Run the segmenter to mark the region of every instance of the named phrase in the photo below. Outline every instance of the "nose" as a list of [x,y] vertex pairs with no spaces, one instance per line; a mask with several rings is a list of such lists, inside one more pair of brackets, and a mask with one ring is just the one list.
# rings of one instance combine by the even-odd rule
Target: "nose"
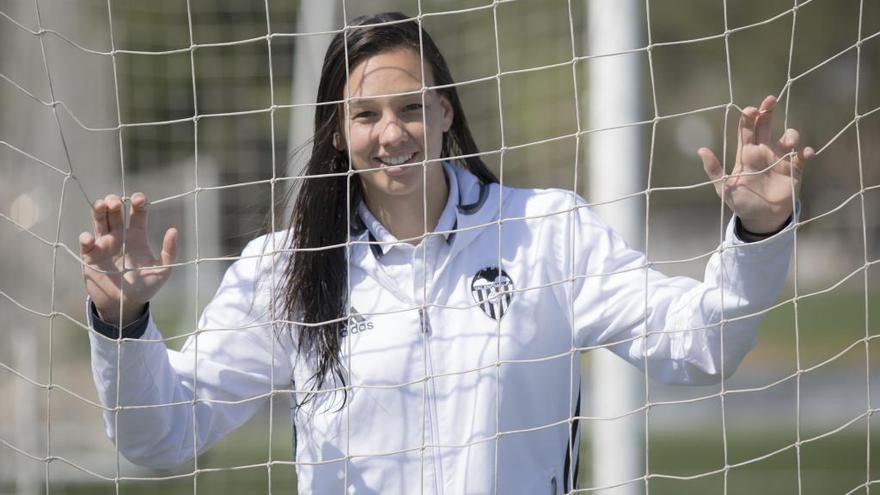
[[407,137],[407,133],[399,119],[395,116],[389,118],[384,122],[380,132],[380,144],[384,147],[392,147],[406,141]]

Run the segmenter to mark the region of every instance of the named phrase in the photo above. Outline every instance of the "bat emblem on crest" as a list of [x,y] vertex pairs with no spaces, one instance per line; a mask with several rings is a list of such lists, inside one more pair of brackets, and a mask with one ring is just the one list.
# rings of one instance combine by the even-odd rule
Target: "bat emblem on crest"
[[476,273],[471,282],[471,292],[474,300],[489,317],[499,321],[510,306],[513,295],[514,285],[513,281],[505,271],[497,267],[487,267]]

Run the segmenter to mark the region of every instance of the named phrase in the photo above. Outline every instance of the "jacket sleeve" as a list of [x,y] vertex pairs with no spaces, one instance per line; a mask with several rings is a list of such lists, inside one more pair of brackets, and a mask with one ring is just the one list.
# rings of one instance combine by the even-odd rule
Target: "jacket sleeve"
[[[95,331],[90,332],[92,370],[103,412],[107,434],[117,445],[120,453],[134,463],[156,467],[171,467],[189,460],[253,416],[265,404],[274,389],[290,387],[291,367],[285,336],[273,329],[270,307],[272,277],[279,278],[281,273],[275,264],[276,255],[262,255],[267,238],[259,238],[250,243],[236,262],[228,269],[216,294],[201,316],[197,331],[188,338],[180,351],[169,350],[150,316],[145,333],[138,339],[110,339]],[[90,327],[95,327],[90,312]]]
[[764,311],[774,303],[785,282],[793,243],[793,229],[791,223],[779,233],[760,242],[746,243],[735,236],[733,220],[727,225],[725,239],[708,260],[703,282],[685,277],[666,277],[651,266],[643,254],[628,247],[620,237],[584,206],[578,209],[575,230],[575,278],[573,300],[575,343],[580,349],[603,345],[644,371],[652,378],[665,383],[688,384],[711,384],[731,375],[756,342],[758,329]]

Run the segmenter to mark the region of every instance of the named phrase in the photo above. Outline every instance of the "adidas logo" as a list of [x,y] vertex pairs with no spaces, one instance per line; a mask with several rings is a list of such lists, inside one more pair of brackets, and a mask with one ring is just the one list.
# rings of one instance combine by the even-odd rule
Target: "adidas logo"
[[354,307],[351,307],[351,315],[349,325],[340,327],[340,338],[344,338],[350,334],[354,335],[374,328],[374,323],[368,320],[358,313]]

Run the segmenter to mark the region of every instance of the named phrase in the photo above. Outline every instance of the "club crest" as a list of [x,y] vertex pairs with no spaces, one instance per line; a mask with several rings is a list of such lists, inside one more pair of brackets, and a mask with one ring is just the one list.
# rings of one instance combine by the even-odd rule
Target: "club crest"
[[513,296],[514,283],[507,273],[497,267],[490,267],[480,270],[473,278],[471,284],[471,290],[474,300],[489,317],[500,321],[510,304]]

